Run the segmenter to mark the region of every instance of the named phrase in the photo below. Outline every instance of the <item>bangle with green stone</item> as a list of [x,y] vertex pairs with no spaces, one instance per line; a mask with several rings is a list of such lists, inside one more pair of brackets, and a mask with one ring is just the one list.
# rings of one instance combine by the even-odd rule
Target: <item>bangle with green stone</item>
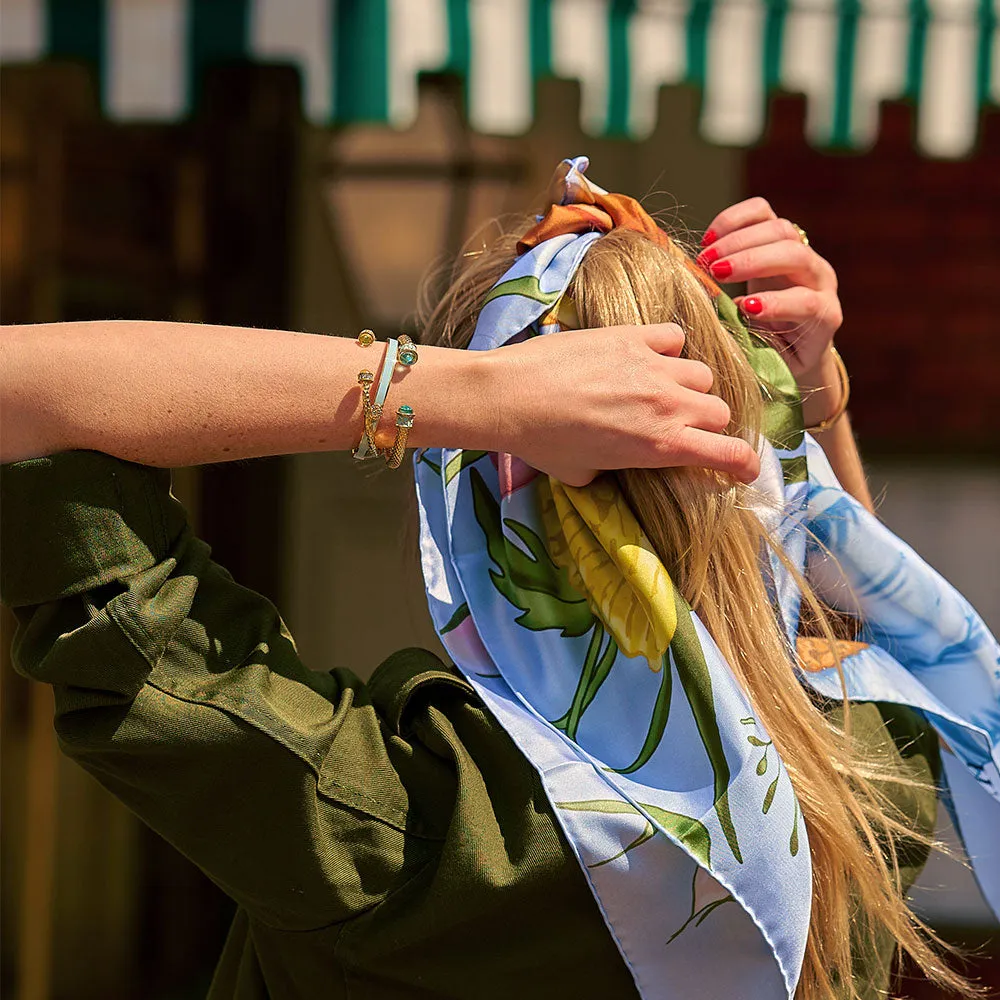
[[414,413],[411,407],[404,404],[397,409],[396,426],[396,435],[392,446],[385,454],[386,466],[391,469],[395,469],[400,466],[405,452],[406,440],[414,421]]

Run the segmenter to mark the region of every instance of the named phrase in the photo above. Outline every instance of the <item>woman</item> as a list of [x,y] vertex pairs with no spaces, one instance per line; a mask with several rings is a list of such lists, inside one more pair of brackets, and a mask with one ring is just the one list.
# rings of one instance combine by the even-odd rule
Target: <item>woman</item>
[[[367,686],[345,669],[313,674],[299,662],[292,639],[271,604],[234,583],[191,532],[162,472],[151,468],[356,445],[365,425],[355,375],[380,363],[371,346],[326,338],[161,324],[69,324],[4,331],[4,479],[3,597],[20,619],[13,652],[19,670],[56,686],[57,726],[63,748],[236,898],[240,908],[213,984],[212,997],[543,996],[556,989],[582,996],[713,996],[711,981],[642,982],[580,857],[578,843],[557,811],[529,749],[486,703],[497,698],[422,650],[403,650],[381,665]],[[677,327],[662,323],[542,336],[483,355],[423,346],[417,365],[391,374],[392,392],[416,413],[409,443],[419,447],[421,476],[433,448],[458,448],[459,484],[483,452],[516,456],[564,485],[583,486],[601,469],[694,465],[749,483],[759,471],[751,441],[725,433],[730,411],[710,389],[708,366],[680,355],[685,343]],[[827,349],[840,318],[832,272],[758,201],[735,206],[713,222],[716,263],[731,263],[730,277],[778,285],[742,305],[793,341],[797,374],[820,423],[839,406]],[[930,779],[936,756],[918,721],[900,715],[905,752],[873,726],[872,739],[917,785]],[[834,468],[864,496],[863,478],[845,418],[823,432]],[[759,949],[748,957],[760,979],[741,995],[774,995],[774,955]],[[885,977],[887,959],[881,954],[863,964],[847,996]],[[709,871],[709,894],[723,872],[700,862],[681,873],[695,881]],[[648,843],[688,850],[692,841],[674,829]],[[661,934],[685,948],[693,930],[663,926]],[[443,582],[424,561],[432,607]],[[637,849],[603,866],[612,872],[639,855]],[[798,976],[794,968],[776,981],[789,994]],[[370,434],[379,447],[391,443],[391,430]],[[899,866],[920,868],[919,846]],[[766,731],[751,731],[766,752]],[[824,995],[811,980],[804,995]]]

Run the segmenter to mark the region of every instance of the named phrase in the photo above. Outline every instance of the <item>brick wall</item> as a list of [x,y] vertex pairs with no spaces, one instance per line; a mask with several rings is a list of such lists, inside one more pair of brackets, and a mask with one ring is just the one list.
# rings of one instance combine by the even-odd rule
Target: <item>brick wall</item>
[[768,137],[746,157],[745,191],[766,196],[780,213],[806,227],[814,246],[837,267],[846,321],[837,341],[853,378],[852,416],[866,451],[1000,455],[1000,109],[984,113],[979,143],[973,156],[963,161],[930,160],[914,147],[914,111],[906,104],[885,104],[878,144],[865,154],[818,152],[804,141],[804,102],[784,95],[773,102]]

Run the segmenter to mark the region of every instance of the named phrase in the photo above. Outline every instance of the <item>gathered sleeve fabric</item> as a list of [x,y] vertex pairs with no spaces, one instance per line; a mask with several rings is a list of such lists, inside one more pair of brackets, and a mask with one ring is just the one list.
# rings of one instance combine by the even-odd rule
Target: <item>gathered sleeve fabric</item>
[[431,859],[441,835],[428,825],[411,796],[414,789],[437,790],[448,775],[392,733],[359,679],[347,669],[318,674],[302,664],[291,635],[271,602],[237,583],[193,533],[180,503],[171,495],[169,471],[129,463],[98,452],[73,451],[3,466],[0,595],[18,619],[11,655],[18,672],[55,688],[57,735],[63,750],[197,865],[256,919],[285,930],[314,929],[357,916],[385,899]]

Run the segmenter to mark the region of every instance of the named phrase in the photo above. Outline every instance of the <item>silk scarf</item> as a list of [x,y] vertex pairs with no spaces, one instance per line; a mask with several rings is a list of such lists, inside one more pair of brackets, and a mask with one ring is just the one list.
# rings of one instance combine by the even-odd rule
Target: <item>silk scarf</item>
[[[429,448],[415,454],[422,565],[431,615],[449,655],[540,775],[548,800],[590,886],[605,923],[644,998],[792,997],[803,965],[812,891],[807,832],[785,767],[716,644],[676,588],[611,477],[577,490],[540,475],[513,456]],[[841,662],[848,699],[898,702],[923,712],[955,753],[944,753],[947,788],[943,789],[987,899],[1000,913],[1000,646],[961,596],[840,487],[819,446],[804,432],[795,382],[777,352],[745,329],[731,300],[699,274],[725,326],[745,351],[763,387],[766,415],[758,491],[772,501],[760,512],[790,561],[830,605],[862,615],[866,631]],[[632,199],[607,193],[584,177],[587,159],[565,160],[556,176],[553,207],[522,241],[519,258],[485,298],[470,349],[487,350],[577,323],[566,290],[589,247],[616,224],[639,229],[663,245],[667,238]],[[763,568],[793,649],[797,640],[800,595],[793,575],[773,554]],[[836,700],[844,693],[836,670],[821,663],[800,674],[802,682]]]

